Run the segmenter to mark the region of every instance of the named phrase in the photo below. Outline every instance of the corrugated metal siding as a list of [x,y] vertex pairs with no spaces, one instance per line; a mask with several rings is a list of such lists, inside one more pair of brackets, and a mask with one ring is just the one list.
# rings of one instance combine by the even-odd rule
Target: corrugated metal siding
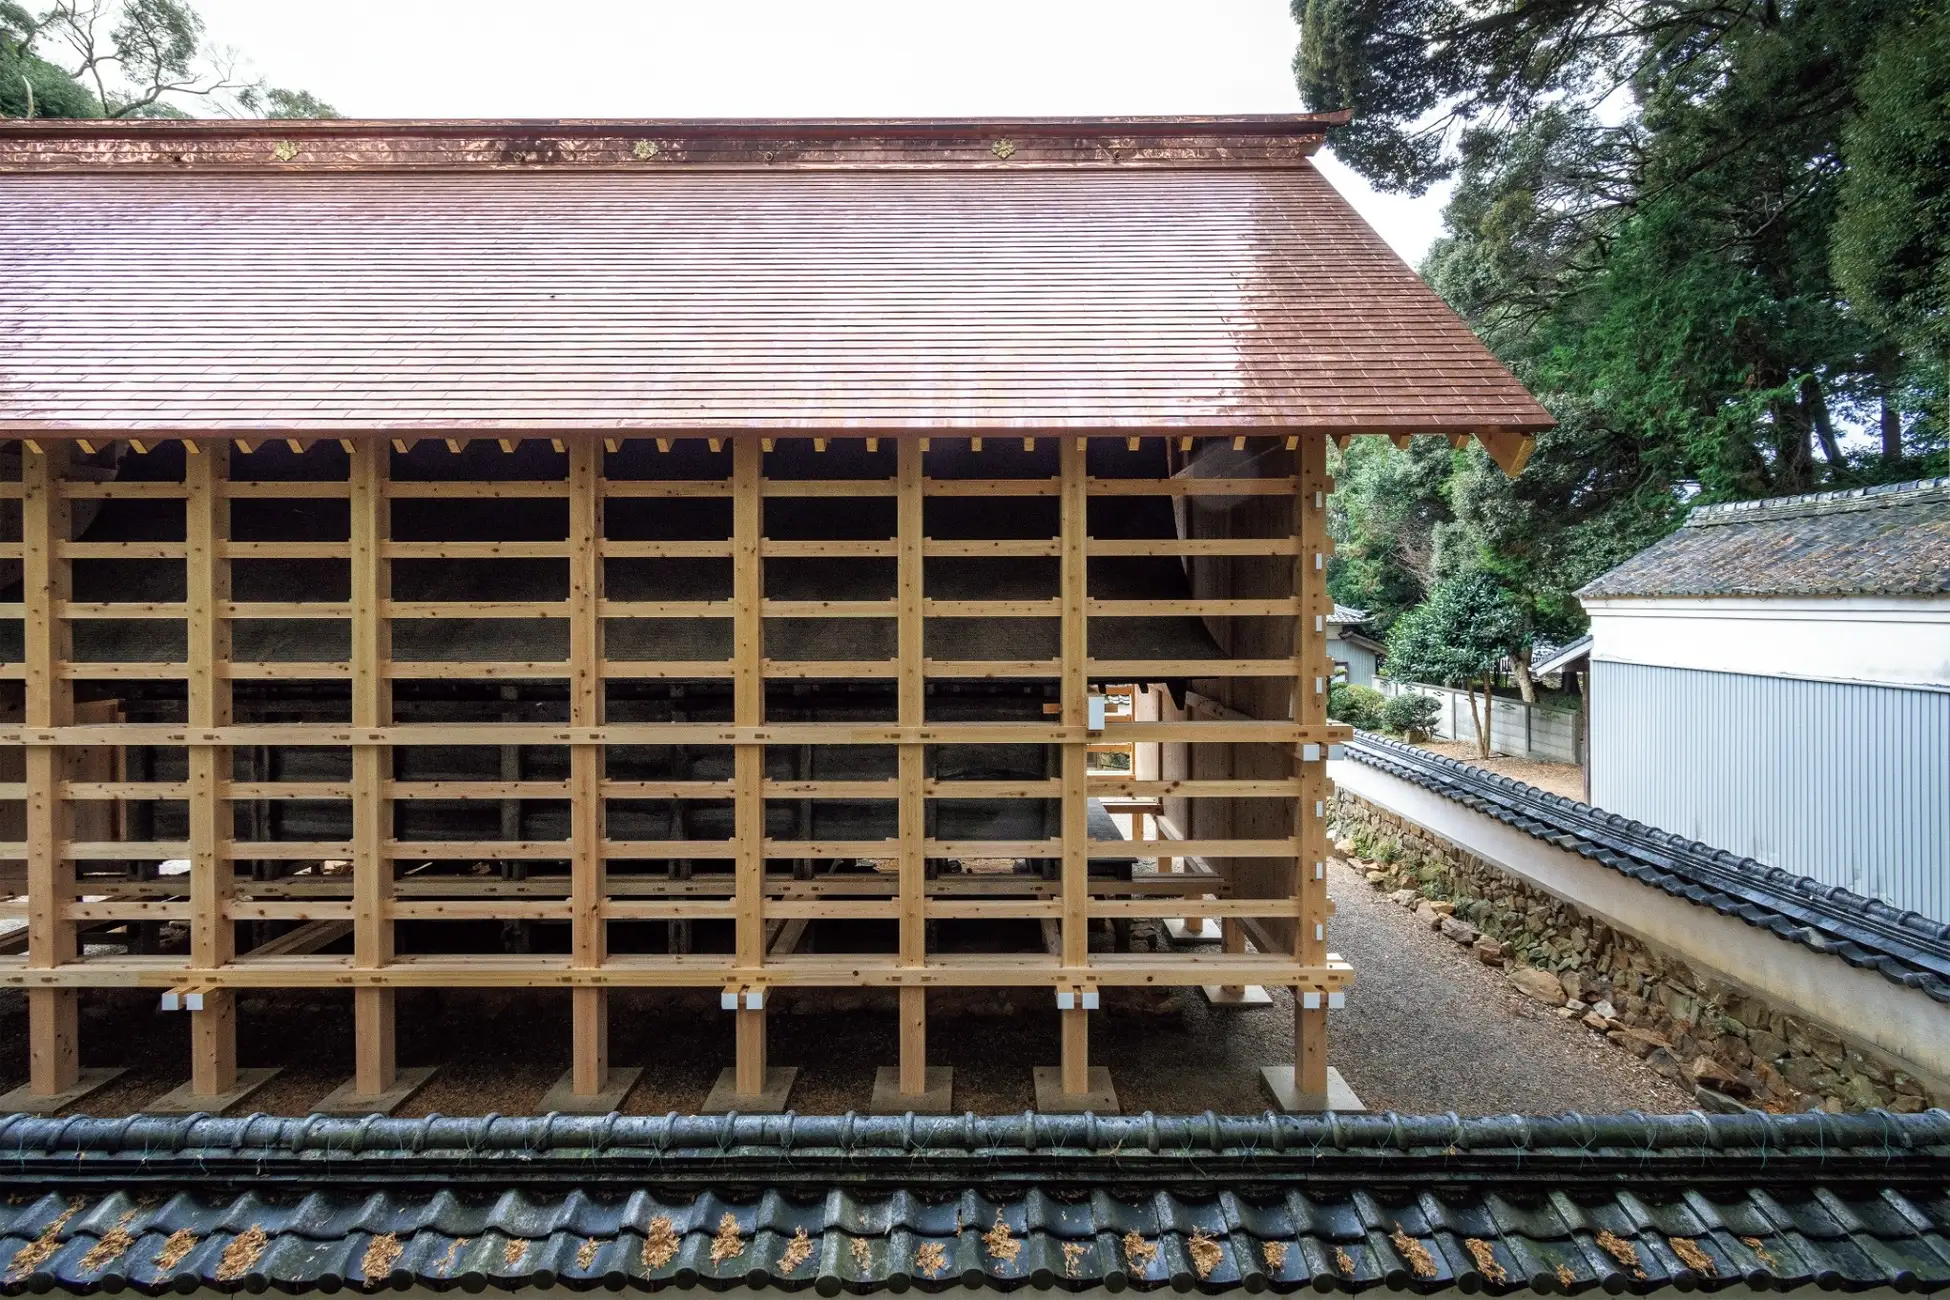
[[1600,661],[1593,664],[1591,748],[1592,803],[1615,813],[1929,916],[1950,920],[1950,693],[1667,668]]

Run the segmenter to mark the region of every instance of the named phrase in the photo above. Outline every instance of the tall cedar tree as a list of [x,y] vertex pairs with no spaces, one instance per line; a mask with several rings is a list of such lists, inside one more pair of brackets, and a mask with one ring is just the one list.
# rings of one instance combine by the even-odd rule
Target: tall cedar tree
[[1394,619],[1444,577],[1480,572],[1508,592],[1523,616],[1519,685],[1530,641],[1581,631],[1575,589],[1676,526],[1689,499],[1732,500],[1886,481],[1950,471],[1944,406],[1950,339],[1950,9],[1928,0],[1293,0],[1303,37],[1294,67],[1309,107],[1355,109],[1332,148],[1380,188],[1412,192],[1453,179],[1445,230],[1421,271],[1558,418],[1518,480],[1507,483],[1479,453],[1376,450],[1345,458],[1335,596]]

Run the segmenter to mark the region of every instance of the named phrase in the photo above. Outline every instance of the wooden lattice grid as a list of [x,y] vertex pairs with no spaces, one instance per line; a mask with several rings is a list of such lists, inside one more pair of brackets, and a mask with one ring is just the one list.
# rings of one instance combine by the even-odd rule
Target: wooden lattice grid
[[[1083,437],[1061,436],[1053,478],[927,478],[925,439],[892,439],[892,476],[840,479],[766,476],[770,439],[725,439],[721,478],[608,478],[602,438],[562,439],[566,471],[552,481],[396,479],[387,440],[347,440],[343,481],[236,475],[282,451],[187,444],[179,483],[72,476],[66,443],[24,447],[21,482],[0,487],[20,500],[22,580],[23,661],[0,669],[23,683],[21,724],[0,734],[23,752],[23,780],[0,794],[24,802],[23,839],[0,852],[21,862],[28,951],[0,961],[0,980],[30,989],[33,1089],[57,1093],[76,1078],[77,991],[116,984],[199,991],[191,1066],[196,1093],[220,1093],[236,1081],[235,993],[244,988],[353,987],[358,1092],[379,1094],[394,1080],[392,993],[401,986],[567,987],[573,991],[575,1090],[594,1094],[606,1076],[607,988],[717,986],[734,993],[845,984],[900,987],[903,1087],[924,1090],[926,987],[1011,984],[1078,992],[1108,985],[1283,985],[1324,999],[1349,979],[1325,948],[1325,750],[1346,733],[1326,723],[1325,439],[1253,439],[1263,451],[1230,477],[1092,478]],[[1156,799],[1196,836],[1161,842],[1158,857],[1218,864],[1220,894],[1196,907],[1227,925],[1223,953],[1090,954],[1085,939],[1091,920],[1181,916],[1210,877],[1096,888],[1089,862],[1134,851],[1089,838],[1090,798]],[[1116,723],[1118,741],[1159,746],[1188,774],[1154,779],[1088,774],[1090,683],[1190,679],[1198,689],[1176,717]],[[439,500],[564,499],[569,526],[560,541],[411,542],[391,536],[393,502]],[[568,625],[567,657],[531,661],[395,660],[389,652],[396,619],[552,619]],[[550,680],[567,687],[561,722],[401,722],[394,712],[394,682]],[[567,599],[545,601],[394,600],[395,563],[485,559],[566,560]],[[419,800],[560,798],[570,810],[566,839],[397,840],[393,806]],[[1279,535],[1093,540],[1088,502],[1136,495],[1241,502],[1259,519],[1285,520]],[[397,955],[398,922],[474,918],[568,922],[567,954]],[[400,780],[394,751],[455,745],[563,747],[567,780],[452,783]],[[1093,658],[1085,641],[1091,616],[1204,618],[1238,659]],[[1029,660],[948,660],[924,654],[927,619],[1047,618],[1061,626],[1056,656]],[[768,798],[893,800],[898,833],[881,841],[775,840],[763,833]],[[1038,600],[942,599],[923,590],[929,558],[1055,558],[1058,591]],[[930,498],[1053,497],[1059,524],[1051,537],[934,540],[925,533]],[[895,526],[886,539],[795,541],[764,536],[765,502],[785,498],[893,499]],[[935,680],[1055,681],[1057,716],[1033,722],[930,721],[925,688]],[[898,648],[888,660],[768,659],[766,619],[892,619]],[[729,678],[729,721],[613,722],[604,715],[608,682]],[[607,840],[605,806],[629,798],[730,800],[734,826],[728,840]],[[895,715],[884,723],[767,721],[768,682],[892,681]],[[1030,840],[939,840],[927,834],[931,800],[1056,799],[1057,833]],[[732,569],[730,600],[612,600],[603,589],[607,561],[722,558]],[[629,619],[729,619],[732,653],[718,660],[609,659],[604,628]],[[560,898],[448,883],[403,892],[395,864],[406,859],[460,862],[534,859],[567,864]],[[827,565],[893,560],[893,597],[843,601],[767,598],[766,562],[814,559]],[[625,500],[730,502],[724,539],[631,542],[606,534],[605,505]],[[1087,588],[1092,557],[1183,556],[1199,586],[1229,593],[1179,601],[1094,599]],[[350,712],[344,720],[237,724],[232,682],[348,681]],[[232,600],[232,563],[260,559],[344,561],[349,600]],[[301,618],[345,620],[350,654],[325,661],[237,660],[234,623]],[[231,541],[233,502],[345,501],[346,541]],[[990,917],[1054,921],[1061,941],[1052,954],[931,953],[927,920]],[[349,803],[346,840],[240,839],[223,805],[298,799]],[[184,661],[76,662],[75,622],[137,618],[181,623]],[[1054,746],[1055,772],[1040,781],[940,781],[927,773],[929,748],[973,744]],[[182,501],[183,542],[75,542],[77,501]],[[186,683],[183,722],[113,722],[77,714],[74,684],[119,679]],[[898,950],[884,954],[768,954],[767,924],[840,918],[894,922]],[[75,560],[182,562],[182,601],[77,601]],[[765,771],[768,747],[893,746],[896,774],[871,781],[778,780]],[[1060,864],[1054,890],[998,899],[928,877],[931,858],[1049,858]],[[642,744],[729,748],[726,780],[612,780],[605,749]],[[612,921],[729,920],[736,938],[730,954],[609,953]],[[236,781],[232,751],[245,746],[312,746],[345,751],[349,780]],[[82,838],[78,807],[185,801],[186,839]],[[187,957],[80,956],[81,925],[164,920],[189,926]],[[897,864],[878,897],[856,880],[830,890],[775,887],[768,861],[882,858]],[[351,956],[235,947],[238,922],[351,925]],[[183,781],[79,780],[75,758],[132,747],[182,750]],[[618,891],[606,862],[729,860],[726,892],[714,897],[633,877]],[[189,885],[91,880],[80,902],[77,864],[187,858]],[[350,872],[297,890],[237,877],[234,864],[342,861]],[[1303,1093],[1325,1094],[1325,1011],[1299,1012],[1297,1076]],[[740,1089],[759,1092],[765,1070],[763,1010],[738,1011]],[[1085,1011],[1063,1011],[1065,1087],[1085,1092]],[[1235,585],[1264,586],[1271,567],[1287,572],[1272,594],[1230,595]]]

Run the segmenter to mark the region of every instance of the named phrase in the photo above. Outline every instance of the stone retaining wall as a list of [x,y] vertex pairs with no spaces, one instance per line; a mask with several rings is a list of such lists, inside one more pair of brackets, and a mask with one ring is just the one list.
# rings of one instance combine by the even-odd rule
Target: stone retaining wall
[[1859,1049],[1819,1024],[1642,943],[1418,826],[1344,791],[1332,803],[1332,832],[1338,852],[1382,890],[1483,963],[1504,968],[1513,987],[1645,1059],[1661,1073],[1694,1089],[1703,1106],[1722,1110],[1748,1105],[1779,1111],[1810,1109],[1918,1111],[1950,1103],[1889,1061]]

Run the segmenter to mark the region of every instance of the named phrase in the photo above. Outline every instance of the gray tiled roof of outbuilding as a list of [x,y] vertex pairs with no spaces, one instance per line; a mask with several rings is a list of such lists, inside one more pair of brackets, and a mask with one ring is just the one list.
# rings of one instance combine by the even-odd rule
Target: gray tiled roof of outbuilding
[[1934,1291],[1950,1287],[1950,1113],[1922,1115],[1447,1117],[908,1118],[806,1117],[283,1120],[24,1120],[0,1121],[0,1162],[13,1192],[0,1212],[0,1285],[6,1292],[224,1289],[330,1291],[346,1286],[625,1288],[766,1286],[819,1292],[1038,1286],[1202,1290],[1517,1290],[1639,1292],[1736,1284]]
[[1738,596],[1950,595],[1950,478],[1937,478],[1863,489],[1697,507],[1683,527],[1591,582],[1576,594],[1582,598]]

